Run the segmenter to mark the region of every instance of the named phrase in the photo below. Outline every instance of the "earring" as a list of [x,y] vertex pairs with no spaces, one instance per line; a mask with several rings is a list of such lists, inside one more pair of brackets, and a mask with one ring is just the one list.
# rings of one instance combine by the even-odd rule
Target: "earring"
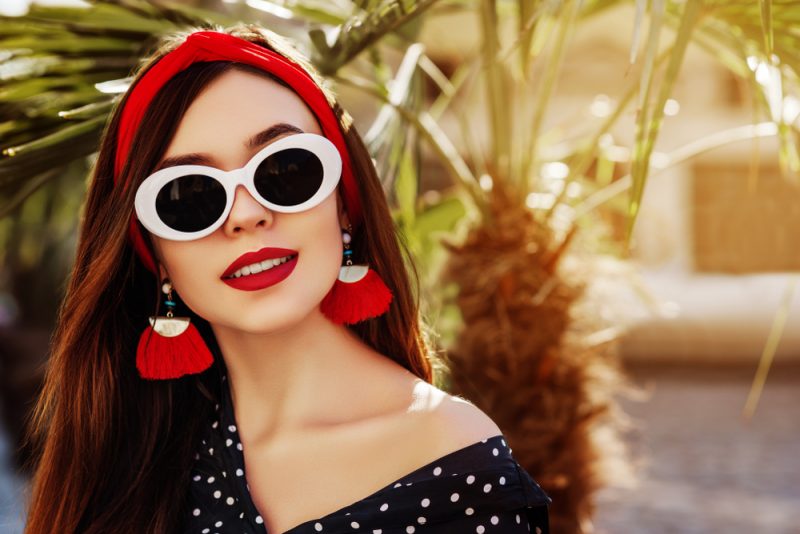
[[348,225],[347,231],[342,230],[342,237],[344,246],[343,261],[338,278],[329,292],[320,303],[320,309],[329,319],[338,324],[350,324],[381,315],[387,311],[394,296],[379,275],[366,264],[354,265],[351,258],[353,252],[350,247],[352,227]]
[[136,365],[141,377],[147,379],[165,379],[178,378],[186,374],[200,373],[213,364],[213,356],[195,326],[191,324],[189,317],[173,317],[173,310],[175,303],[172,297],[172,284],[166,278],[162,285],[162,292],[167,295],[165,302],[167,309],[166,316],[149,316],[150,326],[141,334],[137,348]]

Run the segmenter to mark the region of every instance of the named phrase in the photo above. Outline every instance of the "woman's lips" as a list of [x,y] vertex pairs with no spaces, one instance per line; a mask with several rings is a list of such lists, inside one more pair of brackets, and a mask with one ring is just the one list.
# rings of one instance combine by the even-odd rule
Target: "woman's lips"
[[285,262],[256,274],[244,275],[237,278],[222,278],[223,282],[236,289],[247,291],[254,291],[266,288],[278,283],[288,277],[296,266],[298,255],[296,254]]
[[271,259],[280,258],[297,254],[296,250],[272,247],[265,247],[256,251],[243,254],[228,266],[220,277],[224,279],[231,276],[239,269],[245,266]]

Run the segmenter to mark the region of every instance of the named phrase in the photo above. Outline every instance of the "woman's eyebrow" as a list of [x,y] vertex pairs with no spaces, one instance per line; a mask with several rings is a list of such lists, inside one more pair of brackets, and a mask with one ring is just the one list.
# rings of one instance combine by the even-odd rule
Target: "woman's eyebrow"
[[284,122],[275,124],[251,137],[246,144],[248,149],[258,148],[274,138],[285,133],[304,133],[301,128]]
[[[275,138],[286,133],[305,133],[302,129],[292,124],[281,122],[273,125],[257,133],[245,142],[245,146],[250,150],[260,147]],[[211,165],[215,162],[211,155],[204,153],[188,153],[166,158],[155,168],[153,172],[169,167],[181,165]]]

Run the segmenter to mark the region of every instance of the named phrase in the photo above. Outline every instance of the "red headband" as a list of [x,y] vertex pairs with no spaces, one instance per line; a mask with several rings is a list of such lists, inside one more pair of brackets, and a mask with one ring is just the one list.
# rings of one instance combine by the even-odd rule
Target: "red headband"
[[[225,60],[252,65],[276,76],[288,84],[306,103],[318,119],[324,136],[334,143],[342,157],[342,180],[344,188],[344,199],[349,219],[355,229],[361,223],[361,210],[356,182],[353,175],[348,151],[337,120],[326,97],[307,72],[282,56],[259,45],[225,33],[212,31],[198,31],[189,35],[182,44],[162,58],[147,71],[130,90],[122,112],[118,136],[114,173],[114,183],[118,184],[121,171],[128,158],[131,144],[145,111],[162,86],[176,74],[196,62]],[[137,253],[146,267],[158,276],[154,260],[148,249],[142,236],[134,212],[131,217],[129,228],[129,236]]]

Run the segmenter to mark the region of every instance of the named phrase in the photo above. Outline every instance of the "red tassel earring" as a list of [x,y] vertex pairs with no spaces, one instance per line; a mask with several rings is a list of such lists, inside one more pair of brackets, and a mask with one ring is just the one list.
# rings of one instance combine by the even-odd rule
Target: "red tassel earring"
[[[351,258],[353,252],[350,248],[351,234],[343,230],[342,237],[345,249],[343,253],[345,264],[341,266],[338,278],[329,292],[320,303],[320,309],[330,320],[338,324],[350,324],[381,315],[387,311],[394,296],[379,275],[366,264],[354,265]],[[349,224],[347,230],[352,231]]]
[[191,324],[189,317],[173,317],[173,310],[175,303],[172,298],[172,284],[166,279],[162,286],[162,292],[167,295],[165,304],[168,308],[166,316],[149,316],[150,326],[141,334],[137,349],[136,365],[141,377],[145,379],[165,379],[178,378],[186,374],[200,373],[213,364],[213,356],[195,326]]

